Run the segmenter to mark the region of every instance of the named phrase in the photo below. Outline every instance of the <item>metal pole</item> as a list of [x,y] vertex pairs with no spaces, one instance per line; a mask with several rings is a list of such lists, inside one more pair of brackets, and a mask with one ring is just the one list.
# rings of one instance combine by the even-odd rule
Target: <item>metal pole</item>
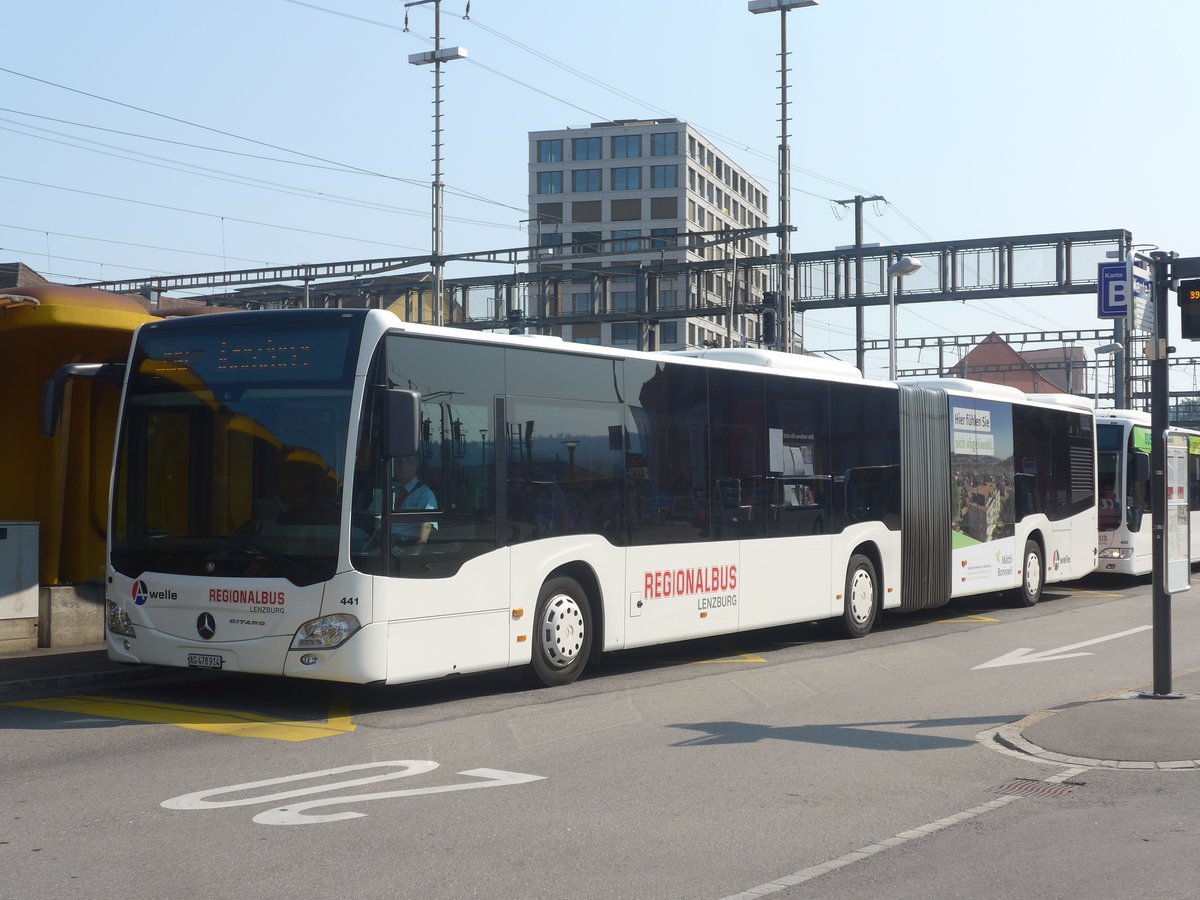
[[444,187],[442,180],[441,75],[443,66],[438,56],[441,46],[440,13],[440,0],[436,0],[434,7],[435,26],[434,43],[435,60],[434,65],[434,127],[435,143],[434,172],[432,188],[432,237],[431,288],[435,324],[444,325],[443,304],[443,209]]
[[864,345],[865,335],[864,308],[861,301],[865,293],[864,262],[862,255],[864,239],[863,207],[865,202],[884,201],[884,197],[877,195],[866,197],[857,194],[852,200],[836,201],[840,205],[854,204],[855,226],[855,239],[854,248],[858,254],[855,260],[855,297],[858,301],[855,307],[855,321],[856,367],[862,372],[865,367],[865,350]]
[[[430,260],[431,274],[430,285],[434,324],[445,324],[443,239],[444,227],[444,185],[442,181],[442,136],[441,109],[442,65],[444,61],[465,58],[467,54],[464,48],[454,47],[443,49],[440,22],[440,0],[412,0],[404,4],[406,10],[411,7],[433,4],[435,21],[434,38],[434,50],[430,53],[413,54],[409,56],[409,64],[418,65],[434,64],[434,167],[432,187],[432,213],[431,217],[432,249]],[[408,17],[406,11],[404,31],[408,31]]]
[[737,293],[738,289],[736,241],[731,246],[731,283],[728,301],[727,326],[727,347],[734,348],[734,325]]
[[1154,698],[1168,698],[1180,696],[1172,694],[1171,651],[1171,597],[1167,590],[1166,553],[1166,434],[1169,424],[1169,363],[1167,345],[1169,332],[1167,326],[1168,304],[1167,295],[1170,284],[1170,262],[1177,254],[1171,252],[1157,251],[1151,254],[1154,262],[1153,297],[1155,320],[1150,367],[1151,371],[1151,423],[1152,436],[1151,469],[1153,556],[1153,598],[1152,617]]
[[[1128,396],[1128,381],[1129,363],[1127,351],[1129,347],[1128,332],[1128,325],[1125,319],[1116,319],[1113,323],[1113,342],[1121,344],[1123,349],[1117,352],[1113,358],[1114,375],[1113,386],[1113,407],[1123,409],[1130,408],[1130,400]],[[1123,236],[1118,242],[1118,259],[1124,260],[1133,249]]]
[[863,195],[856,195],[854,199],[855,209],[855,247],[858,253],[855,263],[855,295],[858,300],[855,310],[856,366],[862,372],[865,368],[865,350],[863,343],[865,336],[864,308],[862,304],[862,298],[864,294],[864,261],[862,255],[862,251],[864,240],[862,212],[864,200]]
[[[793,321],[790,278],[790,152],[788,141],[787,48],[787,8],[780,9],[780,76],[781,102],[779,160],[779,190],[778,213],[779,224],[778,245],[779,258],[778,273],[779,321],[777,327],[777,348],[784,352],[791,352],[793,347]],[[801,347],[803,347],[803,335],[801,335]]]
[[892,255],[890,250],[887,257],[887,266],[884,271],[887,282],[889,314],[889,357],[888,380],[895,381],[897,373],[897,350],[896,346],[897,334],[896,300],[895,295],[895,277],[887,272],[892,263]]

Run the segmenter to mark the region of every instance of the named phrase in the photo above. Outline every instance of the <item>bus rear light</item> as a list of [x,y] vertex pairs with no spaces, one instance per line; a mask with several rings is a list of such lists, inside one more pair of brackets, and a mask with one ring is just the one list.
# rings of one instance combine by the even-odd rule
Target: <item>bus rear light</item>
[[130,637],[137,637],[131,620],[120,604],[110,600],[107,604],[107,628],[110,632]]
[[319,618],[302,624],[296,633],[291,644],[291,650],[332,649],[344,644],[361,626],[356,617],[345,613],[338,613]]

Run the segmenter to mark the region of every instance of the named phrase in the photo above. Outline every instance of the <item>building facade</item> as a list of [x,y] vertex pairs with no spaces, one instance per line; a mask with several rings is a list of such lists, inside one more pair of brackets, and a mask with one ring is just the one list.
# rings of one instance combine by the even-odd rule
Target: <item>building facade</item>
[[[594,123],[588,127],[529,133],[529,219],[532,245],[539,247],[538,272],[563,274],[544,307],[561,315],[595,314],[595,320],[543,328],[571,341],[649,349],[684,349],[711,346],[758,346],[760,325],[758,315],[724,313],[734,303],[759,303],[766,288],[764,271],[735,266],[736,259],[769,254],[767,236],[759,235],[702,246],[684,246],[681,235],[767,227],[768,192],[693,127],[675,118]],[[683,274],[657,274],[664,265],[729,260],[729,266]],[[701,307],[723,311],[713,315],[671,316],[671,311]]]

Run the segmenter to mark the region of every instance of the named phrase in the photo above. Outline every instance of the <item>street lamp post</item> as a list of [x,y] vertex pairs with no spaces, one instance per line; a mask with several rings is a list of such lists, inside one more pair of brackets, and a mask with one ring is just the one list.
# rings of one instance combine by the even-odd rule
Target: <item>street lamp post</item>
[[565,440],[561,442],[566,448],[568,452],[568,480],[572,480],[574,473],[574,465],[576,449],[581,442],[578,440]]
[[886,271],[888,294],[889,318],[889,361],[888,376],[889,380],[895,380],[897,376],[897,325],[895,287],[895,279],[910,275],[919,270],[922,266],[919,260],[908,256],[902,256],[895,262],[889,265]]
[[434,50],[409,55],[408,63],[418,66],[433,64],[434,68],[434,168],[432,186],[431,233],[431,288],[434,322],[437,326],[444,324],[443,294],[443,275],[445,263],[443,257],[444,209],[444,184],[442,180],[442,115],[441,111],[442,63],[467,57],[467,49],[460,47],[442,47],[440,11],[441,0],[412,0],[406,4],[405,30],[408,31],[407,10],[412,7],[433,4],[435,21]]
[[754,14],[780,12],[780,140],[778,158],[778,229],[778,264],[777,287],[779,313],[782,318],[777,327],[776,345],[779,350],[789,353],[792,349],[793,314],[792,309],[790,240],[790,148],[788,142],[787,45],[786,34],[787,11],[794,9],[818,5],[818,0],[748,0],[748,10]]
[[[1098,407],[1100,369],[1098,359],[1101,354],[1114,354],[1124,349],[1124,345],[1119,342],[1113,342],[1096,348],[1093,351],[1097,358],[1097,364],[1095,373],[1094,396],[1094,407]],[[1116,397],[1114,391],[1114,408],[1116,405]]]

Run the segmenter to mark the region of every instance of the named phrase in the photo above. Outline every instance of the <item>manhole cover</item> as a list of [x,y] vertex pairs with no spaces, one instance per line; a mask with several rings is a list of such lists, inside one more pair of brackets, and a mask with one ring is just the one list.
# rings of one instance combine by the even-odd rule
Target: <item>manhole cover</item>
[[994,793],[1024,797],[1055,798],[1065,796],[1071,792],[1073,786],[1077,786],[1082,783],[1076,782],[1052,783],[1031,779],[1018,778],[1010,781],[994,790]]

